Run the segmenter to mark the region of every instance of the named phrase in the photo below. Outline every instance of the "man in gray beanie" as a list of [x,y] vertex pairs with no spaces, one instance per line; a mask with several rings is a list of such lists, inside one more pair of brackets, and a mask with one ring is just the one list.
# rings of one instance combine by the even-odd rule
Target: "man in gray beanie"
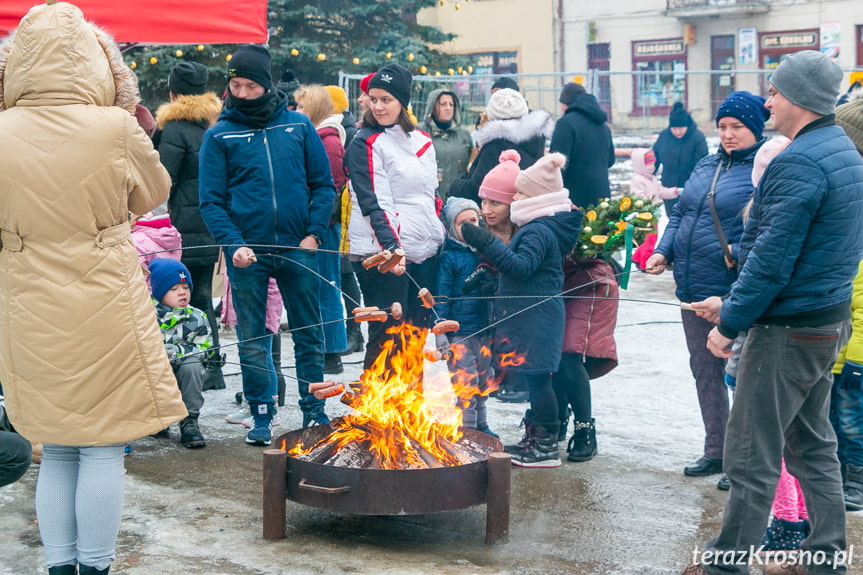
[[[769,516],[783,457],[789,472],[800,480],[812,525],[811,535],[803,542],[797,564],[786,566],[787,575],[846,574],[845,508],[836,439],[828,416],[833,380],[832,367],[849,334],[852,285],[863,250],[863,163],[854,145],[835,120],[833,111],[843,73],[829,57],[813,50],[795,53],[782,62],[771,77],[767,107],[772,113],[775,128],[793,141],[768,166],[755,193],[740,245],[740,268],[738,278],[719,310],[719,325],[708,335],[708,348],[718,357],[729,357],[732,340],[742,331],[748,335],[739,360],[735,399],[727,425],[723,468],[731,484],[720,535],[706,544],[699,561],[685,569],[684,575],[749,574],[748,560],[752,549],[758,549]],[[709,300],[692,304],[707,312]]]

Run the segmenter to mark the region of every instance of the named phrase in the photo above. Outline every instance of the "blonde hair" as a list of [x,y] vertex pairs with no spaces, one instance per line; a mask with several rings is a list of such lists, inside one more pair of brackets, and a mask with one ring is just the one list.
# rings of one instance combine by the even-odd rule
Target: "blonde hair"
[[294,92],[294,98],[298,103],[302,100],[303,109],[302,113],[308,116],[311,121],[316,127],[328,117],[334,114],[334,105],[331,97],[328,91],[321,85],[309,85],[307,86],[302,86]]

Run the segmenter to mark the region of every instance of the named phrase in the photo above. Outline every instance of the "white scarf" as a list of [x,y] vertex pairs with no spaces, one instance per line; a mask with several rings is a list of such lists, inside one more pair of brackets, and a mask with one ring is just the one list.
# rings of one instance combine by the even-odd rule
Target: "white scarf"
[[550,216],[560,212],[570,212],[572,208],[568,190],[564,189],[560,191],[527,198],[514,201],[510,206],[510,218],[513,223],[520,227],[540,217]]

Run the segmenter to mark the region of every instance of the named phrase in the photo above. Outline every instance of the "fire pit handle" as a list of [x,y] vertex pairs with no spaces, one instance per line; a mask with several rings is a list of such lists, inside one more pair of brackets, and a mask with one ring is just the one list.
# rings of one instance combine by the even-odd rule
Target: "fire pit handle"
[[331,488],[309,484],[305,478],[302,478],[297,486],[301,489],[327,494],[337,494],[350,492],[351,488],[350,486],[346,486]]

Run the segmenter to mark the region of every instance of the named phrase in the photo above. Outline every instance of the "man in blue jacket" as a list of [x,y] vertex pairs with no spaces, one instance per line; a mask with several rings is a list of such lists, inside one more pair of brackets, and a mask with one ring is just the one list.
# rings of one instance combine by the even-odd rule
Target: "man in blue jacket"
[[270,445],[277,387],[265,317],[269,278],[277,280],[292,330],[303,425],[328,423],[322,402],[309,393],[307,384],[323,380],[323,335],[320,321],[316,251],[327,227],[336,194],[324,146],[307,116],[288,110],[285,94],[273,88],[270,53],[265,47],[250,44],[239,47],[228,63],[228,95],[219,121],[205,133],[200,153],[199,195],[201,215],[217,242],[224,247],[238,322],[239,354],[242,366],[243,390],[255,421],[245,440],[252,445]]
[[793,142],[769,164],[755,193],[741,243],[741,271],[719,313],[719,325],[709,334],[708,347],[717,357],[729,357],[729,346],[739,332],[748,332],[738,369],[736,393],[726,432],[724,470],[731,483],[720,535],[706,544],[699,562],[685,569],[684,574],[748,574],[751,551],[757,549],[768,520],[783,456],[789,472],[801,481],[813,530],[803,543],[796,564],[786,572],[793,575],[844,574],[846,540],[844,503],[836,440],[828,417],[833,365],[839,348],[848,340],[852,284],[863,247],[863,163],[853,143],[835,123],[833,113],[843,72],[828,56],[815,51],[802,51],[787,57],[772,75],[766,107],[772,111],[774,127]]

